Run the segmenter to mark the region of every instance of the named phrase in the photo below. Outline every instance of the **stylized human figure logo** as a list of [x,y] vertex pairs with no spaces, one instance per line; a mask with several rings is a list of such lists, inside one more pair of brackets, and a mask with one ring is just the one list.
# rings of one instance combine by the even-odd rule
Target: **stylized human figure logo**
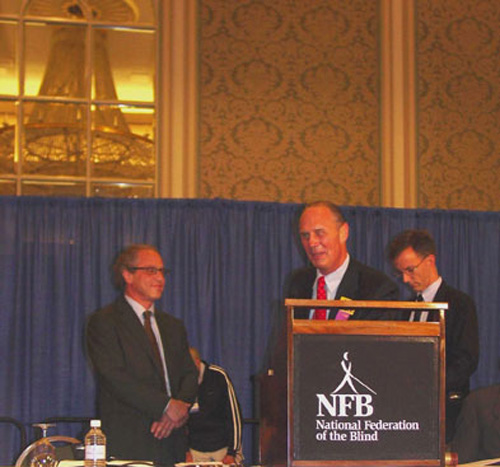
[[367,385],[358,378],[352,374],[352,362],[350,362],[348,356],[348,352],[345,352],[341,364],[341,366],[345,373],[344,377],[341,382],[333,392],[331,393],[332,395],[338,393],[347,383],[352,390],[355,394],[359,394],[359,393],[354,384],[354,381],[358,383],[372,393],[376,395],[377,393]]

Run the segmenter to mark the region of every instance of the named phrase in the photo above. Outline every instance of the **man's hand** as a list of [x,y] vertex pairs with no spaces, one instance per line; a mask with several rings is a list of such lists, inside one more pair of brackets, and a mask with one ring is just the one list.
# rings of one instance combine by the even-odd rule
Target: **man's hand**
[[172,430],[176,427],[174,423],[165,413],[160,420],[153,422],[150,430],[154,437],[158,439],[162,439],[167,437],[171,434]]
[[176,428],[183,425],[187,421],[190,404],[183,401],[171,398],[169,402],[165,413],[174,423],[178,424]]
[[153,422],[150,430],[153,435],[158,439],[166,438],[170,435],[173,429],[178,428],[185,424],[188,419],[188,414],[189,404],[182,401],[181,400],[171,399],[168,404],[167,408],[160,420]]

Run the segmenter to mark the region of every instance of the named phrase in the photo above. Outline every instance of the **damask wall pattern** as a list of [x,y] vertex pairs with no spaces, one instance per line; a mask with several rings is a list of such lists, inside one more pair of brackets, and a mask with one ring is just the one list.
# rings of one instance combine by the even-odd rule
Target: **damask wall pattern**
[[419,206],[427,208],[442,208],[488,210],[500,210],[500,2],[496,0],[418,0],[417,9],[418,131],[418,166]]
[[202,0],[200,4],[200,121],[201,131],[200,154],[200,196],[205,197],[288,202],[298,202],[327,198],[340,204],[359,205],[380,205],[379,51],[378,38],[379,2],[363,0],[237,0]]

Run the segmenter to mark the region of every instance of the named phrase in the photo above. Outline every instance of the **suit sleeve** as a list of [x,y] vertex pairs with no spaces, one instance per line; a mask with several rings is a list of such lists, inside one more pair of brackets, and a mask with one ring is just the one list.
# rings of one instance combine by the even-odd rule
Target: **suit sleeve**
[[386,276],[385,276],[383,280],[380,284],[377,290],[375,291],[373,299],[375,300],[388,301],[394,301],[398,300],[399,296],[399,289],[397,285],[391,280]]
[[446,380],[448,390],[460,390],[464,387],[468,389],[469,378],[477,368],[479,356],[479,343],[477,315],[475,305],[471,297],[465,294],[461,293],[450,302],[450,309],[447,322],[447,357]]
[[312,289],[316,276],[316,272],[314,268],[303,268],[292,271],[286,278],[284,286],[284,290],[285,298],[300,299],[308,299],[312,298]]
[[[137,355],[131,359],[130,355],[135,353],[131,349],[131,344],[118,330],[112,317],[107,314],[98,312],[89,319],[86,330],[87,348],[89,355],[103,389],[127,405],[136,409],[153,419],[160,418],[169,400],[166,392],[161,390],[161,386],[151,384],[150,376],[146,373],[148,365],[141,365],[140,353],[135,351]],[[137,373],[138,367],[142,373]]]
[[[353,271],[355,266],[358,271],[359,283],[358,281],[356,289],[351,298],[359,300],[390,301],[394,301],[398,300],[399,294],[399,287],[383,272],[353,261]],[[358,311],[358,319],[387,320],[398,320],[402,317],[394,310],[383,310],[385,311],[375,310]]]
[[452,450],[457,452],[460,464],[471,462],[478,459],[481,433],[477,407],[477,394],[473,392],[465,401],[457,421],[457,427],[455,435],[452,441]]
[[198,371],[189,352],[189,347],[186,330],[183,324],[176,320],[175,328],[173,321],[171,324],[172,328],[167,342],[175,342],[174,348],[170,348],[170,344],[164,344],[166,347],[167,370],[169,375],[173,397],[188,403],[192,403],[195,401],[198,389]]

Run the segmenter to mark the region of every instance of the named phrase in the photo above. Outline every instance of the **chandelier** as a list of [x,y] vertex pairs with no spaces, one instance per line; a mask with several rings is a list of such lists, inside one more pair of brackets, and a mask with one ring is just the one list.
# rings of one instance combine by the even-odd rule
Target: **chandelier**
[[[43,98],[32,103],[24,122],[23,156],[30,174],[56,175],[61,173],[78,176],[86,173],[88,145],[91,141],[91,160],[94,171],[100,178],[112,177],[118,173],[124,178],[148,180],[153,179],[155,163],[153,141],[149,135],[140,135],[132,132],[119,105],[109,57],[107,39],[108,32],[105,28],[93,29],[93,64],[92,69],[93,99],[90,109],[86,98],[86,28],[55,24],[51,35],[50,50],[39,92]],[[29,16],[65,18],[74,21],[90,18],[107,23],[136,23],[138,13],[136,5],[130,0],[33,0],[26,5],[26,12]],[[0,158],[14,159],[15,125],[6,125],[0,129],[0,146],[3,150]],[[74,173],[68,174],[68,167]]]

